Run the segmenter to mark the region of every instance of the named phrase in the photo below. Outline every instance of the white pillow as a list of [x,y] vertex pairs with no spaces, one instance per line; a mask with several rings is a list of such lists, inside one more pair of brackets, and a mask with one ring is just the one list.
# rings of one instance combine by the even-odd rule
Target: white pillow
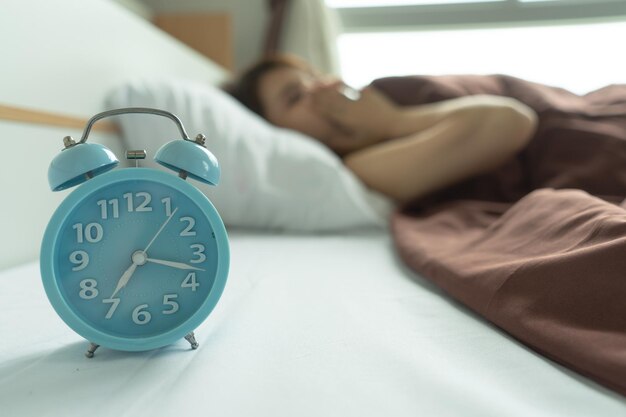
[[[221,169],[221,181],[217,187],[194,182],[214,204],[227,225],[234,226],[302,231],[326,231],[366,226],[384,226],[391,204],[383,197],[370,191],[345,167],[337,156],[317,141],[293,131],[274,127],[241,105],[226,93],[213,86],[178,80],[143,81],[129,83],[114,90],[106,100],[109,108],[132,107],[150,107],[170,111],[180,118],[191,138],[202,132],[207,138],[206,146],[218,159]],[[148,157],[144,166],[161,167],[152,160],[158,148],[168,141],[181,138],[175,124],[170,119],[149,115],[130,115],[117,118],[129,149],[148,149]]]

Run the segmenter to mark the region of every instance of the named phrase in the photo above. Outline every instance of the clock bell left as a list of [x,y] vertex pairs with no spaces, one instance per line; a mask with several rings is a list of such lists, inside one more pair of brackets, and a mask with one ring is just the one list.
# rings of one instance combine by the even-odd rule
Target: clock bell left
[[[53,214],[44,234],[41,248],[40,267],[44,289],[55,311],[68,326],[91,343],[85,356],[92,357],[99,346],[120,350],[135,351],[155,349],[171,344],[184,337],[194,350],[199,346],[193,332],[208,316],[217,304],[224,290],[229,270],[229,246],[227,232],[217,210],[205,195],[186,179],[217,186],[220,178],[218,159],[205,147],[205,137],[201,134],[190,140],[179,117],[165,110],[146,108],[124,108],[99,113],[88,121],[80,141],[64,137],[64,149],[53,160],[47,173],[51,190],[58,191],[77,186],[62,202]],[[106,117],[130,113],[155,115],[170,118],[177,126],[182,138],[164,144],[155,154],[156,162],[173,171],[176,175],[155,169],[135,167],[115,169],[119,162],[115,154],[103,145],[86,142],[93,123]],[[145,158],[145,151],[126,151],[128,159]]]

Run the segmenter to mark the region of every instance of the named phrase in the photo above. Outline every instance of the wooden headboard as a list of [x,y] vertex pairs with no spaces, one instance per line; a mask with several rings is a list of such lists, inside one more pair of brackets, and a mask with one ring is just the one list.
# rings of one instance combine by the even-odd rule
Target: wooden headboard
[[234,70],[233,30],[231,16],[226,13],[206,13],[197,12],[193,13],[170,13],[158,14],[153,17],[154,24],[177,39],[183,42],[202,54],[210,58],[221,66],[229,70]]
[[[0,139],[4,157],[1,170],[2,210],[0,218],[0,269],[37,259],[44,229],[52,213],[68,192],[53,193],[48,188],[47,171],[50,161],[62,149],[62,138],[67,135],[80,137],[84,121],[94,114],[104,110],[104,99],[112,88],[130,79],[143,78],[180,78],[215,84],[224,80],[228,73],[216,64],[110,0],[3,0],[0,16],[0,48],[2,67],[0,75]],[[124,145],[111,125],[101,124],[89,139],[105,144],[122,158]]]

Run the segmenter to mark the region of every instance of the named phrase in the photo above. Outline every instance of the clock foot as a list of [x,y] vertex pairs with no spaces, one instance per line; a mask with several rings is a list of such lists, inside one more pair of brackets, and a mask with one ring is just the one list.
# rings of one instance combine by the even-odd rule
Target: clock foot
[[94,352],[97,350],[100,345],[94,343],[90,343],[90,346],[85,354],[86,357],[89,358],[93,358],[94,356]]
[[192,349],[197,349],[199,345],[196,340],[195,337],[194,332],[190,332],[190,333],[183,337],[190,343]]

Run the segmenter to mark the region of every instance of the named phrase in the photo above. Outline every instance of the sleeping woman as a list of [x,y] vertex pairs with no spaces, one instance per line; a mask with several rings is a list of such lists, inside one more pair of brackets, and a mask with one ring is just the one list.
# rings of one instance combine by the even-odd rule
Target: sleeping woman
[[[247,107],[277,126],[295,130],[317,139],[343,158],[344,164],[368,186],[400,203],[416,198],[494,169],[525,147],[536,129],[537,116],[531,108],[512,98],[488,95],[475,95],[416,106],[398,106],[374,86],[369,86],[358,92],[348,89],[341,81],[323,76],[298,59],[290,56],[277,56],[267,58],[255,65],[226,89]],[[406,175],[417,170],[420,175]]]
[[626,257],[626,85],[611,85],[580,97],[565,90],[502,75],[488,76],[403,77],[377,80],[357,94],[344,94],[345,86],[339,81],[326,79],[298,60],[279,57],[265,60],[244,74],[230,90],[242,103],[276,125],[297,130],[319,140],[335,151],[364,183],[402,204],[402,208],[391,215],[390,228],[400,258],[414,271],[438,285],[450,295],[540,353],[625,395],[626,391],[626,317],[624,304]]
[[410,268],[538,352],[613,389],[626,396],[626,319],[624,299],[626,292],[626,210],[626,85],[611,85],[582,96],[560,89],[504,75],[485,76],[403,77],[377,80],[357,94],[344,94],[345,86],[339,81],[325,79],[298,60],[280,57],[264,60],[245,74],[230,90],[241,102],[274,124],[300,131],[322,142],[343,158],[345,165],[369,186],[405,205],[390,216],[390,228],[399,256]]

